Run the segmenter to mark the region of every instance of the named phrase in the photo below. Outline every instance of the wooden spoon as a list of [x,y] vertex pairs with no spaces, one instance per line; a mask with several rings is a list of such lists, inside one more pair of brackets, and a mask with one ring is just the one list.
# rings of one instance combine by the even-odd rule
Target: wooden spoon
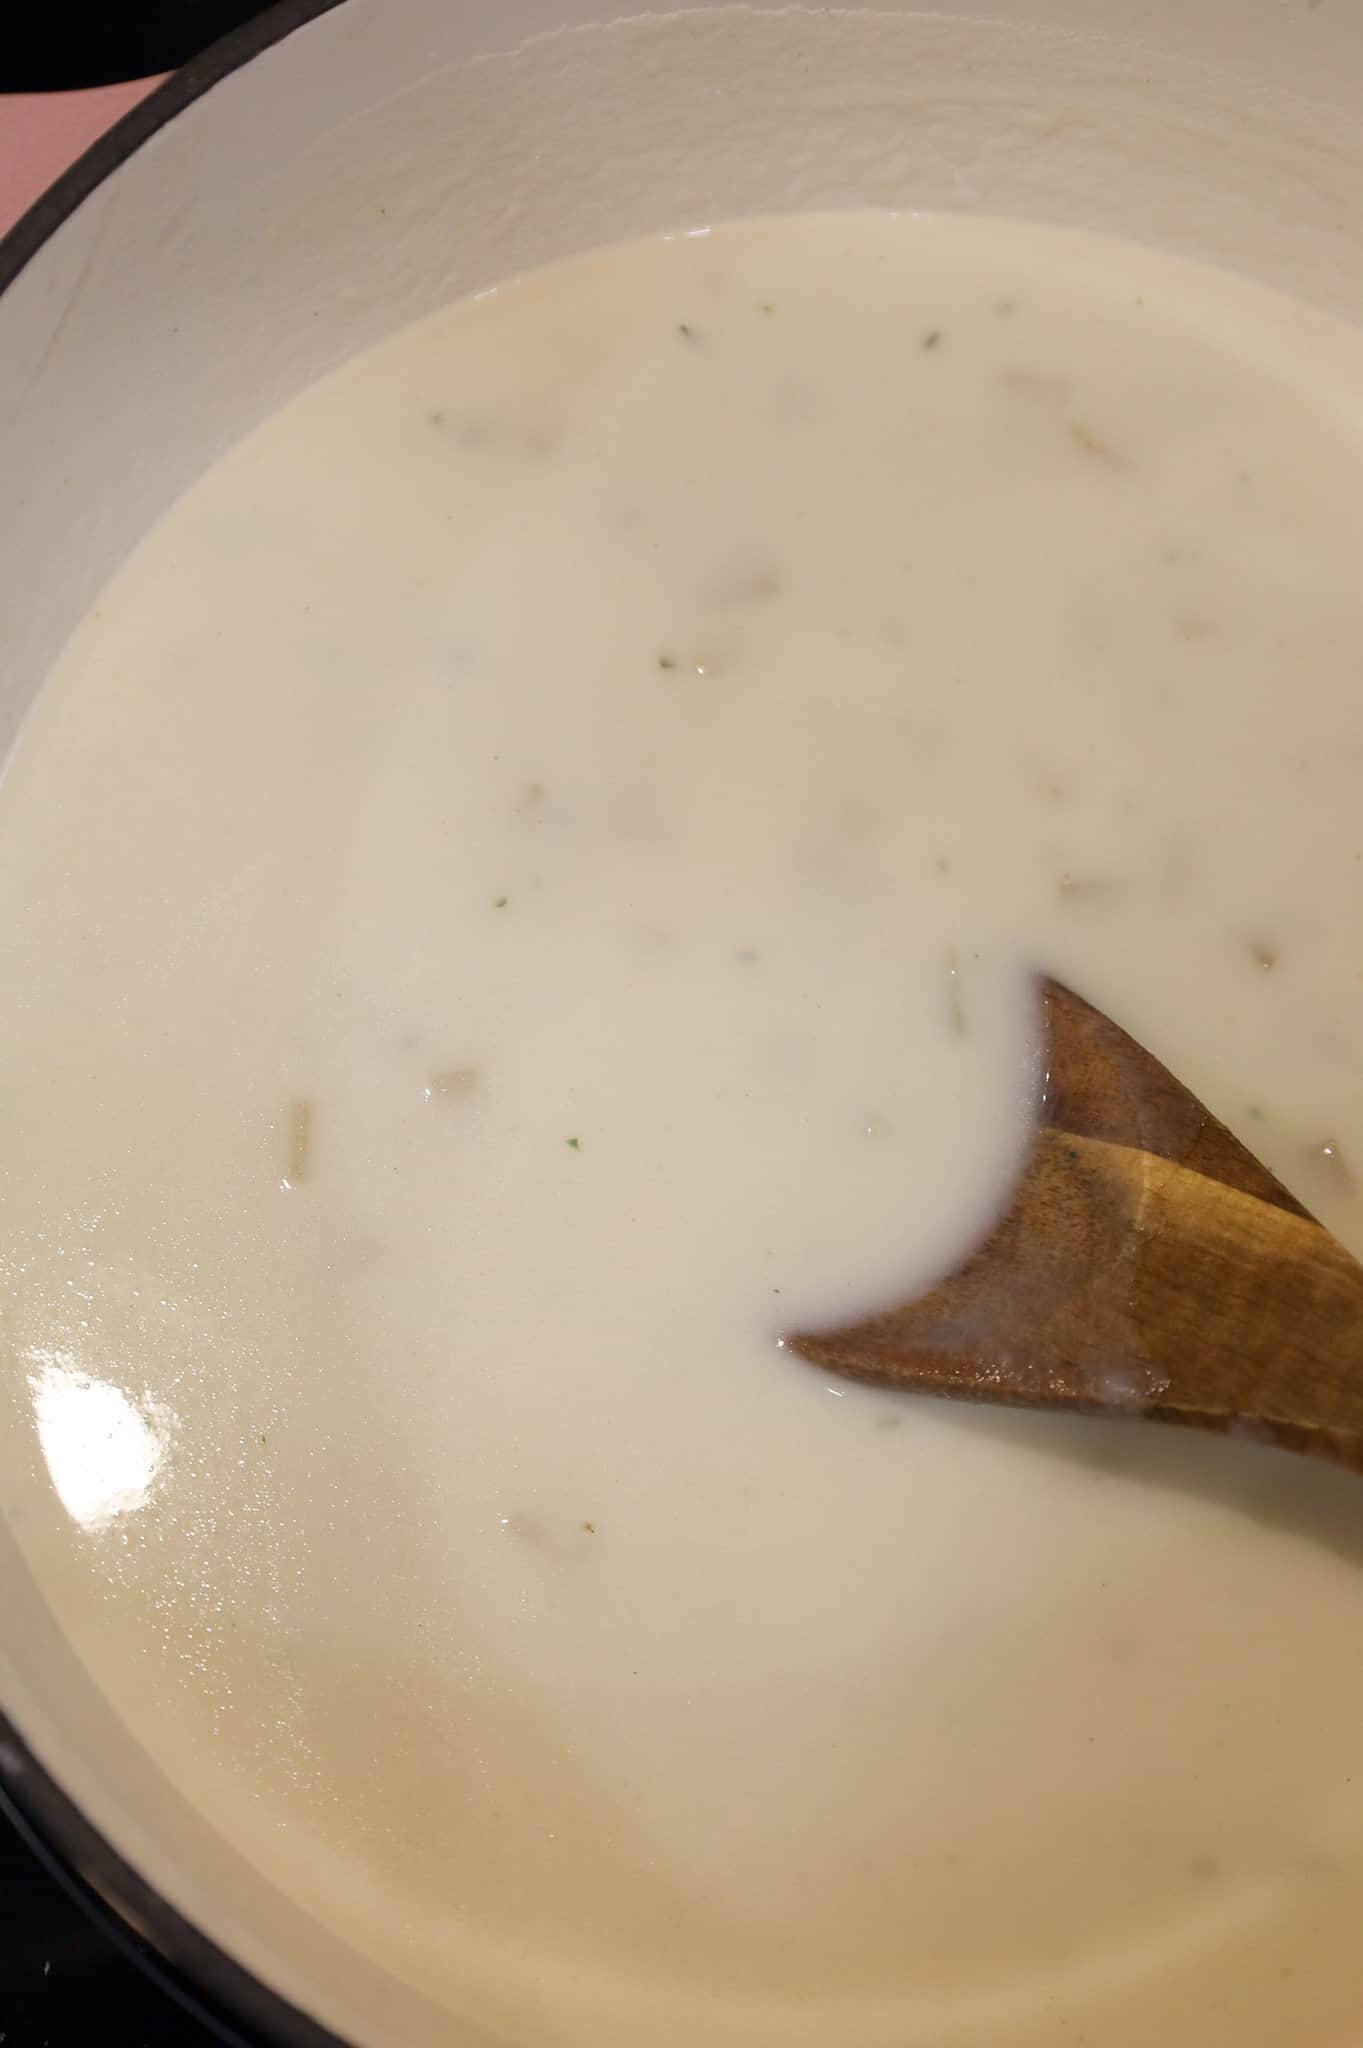
[[822,1370],[898,1388],[997,1404],[1137,1417],[1244,1435],[1325,1458],[1363,1473],[1363,1268],[1166,1069],[1100,1012],[1057,983],[1043,982],[1044,1080],[1036,1140],[1009,1209],[980,1250],[928,1295],[848,1328],[789,1337],[786,1344]]

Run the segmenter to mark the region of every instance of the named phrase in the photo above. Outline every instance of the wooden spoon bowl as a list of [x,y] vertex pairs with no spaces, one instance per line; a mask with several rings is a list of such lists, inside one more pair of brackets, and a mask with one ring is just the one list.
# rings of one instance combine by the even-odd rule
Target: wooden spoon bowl
[[824,1371],[912,1391],[1005,1405],[1142,1418],[1249,1436],[1363,1471],[1363,1267],[1169,1071],[1098,1010],[1055,981],[1041,983],[1045,1060],[1037,1133],[1012,1201],[994,1231],[961,1268],[924,1296],[846,1328],[789,1336],[787,1346]]

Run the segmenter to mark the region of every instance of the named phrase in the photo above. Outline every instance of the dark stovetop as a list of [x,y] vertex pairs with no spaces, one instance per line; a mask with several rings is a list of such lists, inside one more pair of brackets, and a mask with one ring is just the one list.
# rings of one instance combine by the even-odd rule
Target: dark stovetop
[[52,1877],[0,1813],[0,2043],[3,2048],[221,2048],[221,2036],[195,2020],[136,1965]]
[[0,9],[0,93],[63,91],[149,77],[173,69],[257,13],[263,12],[268,0],[119,0],[119,5],[94,7],[86,0],[44,0],[40,6],[15,0]]

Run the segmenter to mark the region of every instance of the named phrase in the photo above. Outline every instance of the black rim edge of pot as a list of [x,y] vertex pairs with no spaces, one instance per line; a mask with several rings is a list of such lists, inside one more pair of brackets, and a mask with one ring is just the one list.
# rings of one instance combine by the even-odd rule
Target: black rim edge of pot
[[40,248],[90,194],[156,132],[215,85],[278,42],[333,9],[341,0],[279,0],[187,61],[112,125],[38,198],[0,240],[0,293],[7,289]]
[[0,1821],[7,1819],[74,1904],[93,1919],[103,1934],[158,1987],[229,2048],[247,2048],[268,2038],[289,2048],[343,2048],[339,2040],[264,1984],[189,1922],[131,1867],[83,1814],[36,1759],[8,1720],[0,1713]]
[[[292,2048],[344,2048],[337,2037],[264,1984],[188,1921],[131,1867],[67,1796],[0,1710],[0,1813],[5,1814],[79,1907],[90,1913],[121,1949],[189,2012],[232,2048],[244,2043],[243,2028]],[[26,212],[0,241],[0,293],[9,287],[36,253],[94,190],[152,136],[211,88],[278,42],[337,6],[340,0],[281,0],[189,60],[96,140]]]

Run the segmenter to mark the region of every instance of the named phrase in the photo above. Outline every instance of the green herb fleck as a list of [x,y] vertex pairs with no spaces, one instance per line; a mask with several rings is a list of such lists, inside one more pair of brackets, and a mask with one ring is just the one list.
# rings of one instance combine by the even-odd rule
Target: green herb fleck
[[1247,1113],[1252,1120],[1259,1121],[1263,1121],[1265,1113],[1261,1106],[1255,1104],[1249,1106]]
[[921,346],[926,352],[938,347],[942,339],[942,330],[932,330],[924,336]]
[[678,322],[677,333],[683,338],[690,340],[694,340],[696,338],[694,329],[687,322]]
[[773,302],[759,302],[758,310],[764,314],[769,315],[775,313],[775,306]]
[[506,907],[509,900],[507,896],[503,895],[495,899],[493,907],[499,910]]
[[658,666],[660,670],[668,671],[675,670],[678,662],[674,656],[667,654],[661,654],[658,658]]
[[295,1188],[307,1175],[313,1128],[313,1105],[309,1099],[298,1099],[289,1105],[287,1181]]
[[566,1141],[568,1147],[576,1151],[580,1151],[580,1142],[579,1137],[569,1137]]

